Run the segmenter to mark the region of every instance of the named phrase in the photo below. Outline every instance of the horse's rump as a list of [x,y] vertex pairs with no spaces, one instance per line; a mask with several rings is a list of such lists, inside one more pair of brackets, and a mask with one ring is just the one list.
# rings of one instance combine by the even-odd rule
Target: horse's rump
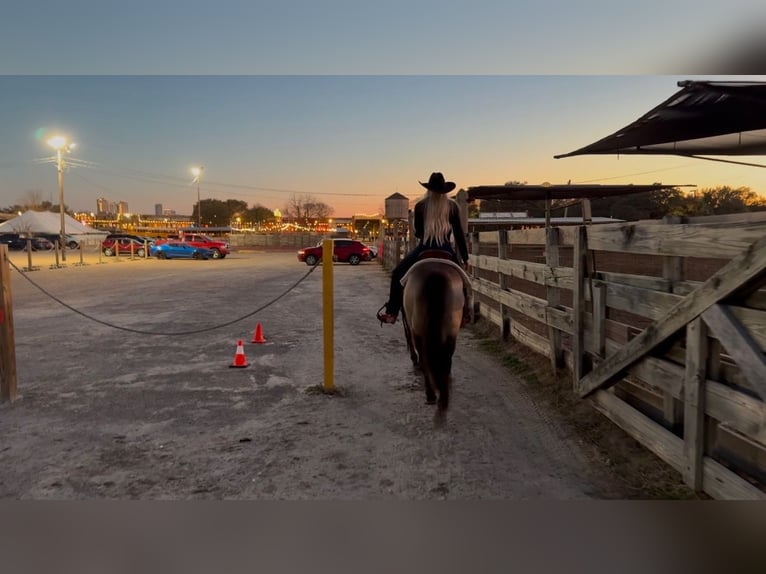
[[420,260],[412,267],[403,280],[404,290],[404,324],[413,363],[418,363],[423,371],[428,402],[434,402],[437,391],[440,410],[447,409],[449,397],[449,380],[451,372],[452,358],[462,318],[464,302],[464,280],[462,270],[449,260]]

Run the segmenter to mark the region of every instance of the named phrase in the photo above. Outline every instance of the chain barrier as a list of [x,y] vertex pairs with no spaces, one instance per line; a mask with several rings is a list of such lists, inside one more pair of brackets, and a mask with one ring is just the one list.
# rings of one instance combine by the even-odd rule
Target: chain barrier
[[128,332],[145,335],[178,336],[183,336],[208,332],[232,325],[250,317],[264,310],[274,304],[285,296],[294,289],[308,277],[316,268],[322,262],[319,260],[299,279],[285,291],[267,303],[244,315],[235,319],[210,327],[184,331],[168,332],[147,331],[118,325],[99,319],[77,309],[66,303],[29,278],[27,274],[17,267],[12,261],[8,260],[9,264],[23,277],[44,294],[61,305],[73,312],[89,320],[108,327]]

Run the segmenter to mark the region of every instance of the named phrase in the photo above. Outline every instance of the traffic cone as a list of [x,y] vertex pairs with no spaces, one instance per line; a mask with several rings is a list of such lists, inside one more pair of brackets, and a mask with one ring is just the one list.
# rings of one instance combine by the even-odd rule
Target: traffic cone
[[265,343],[266,341],[263,336],[261,322],[257,323],[251,343]]
[[238,340],[237,347],[235,355],[233,364],[230,365],[230,368],[244,368],[249,366],[246,360],[243,344],[243,340]]

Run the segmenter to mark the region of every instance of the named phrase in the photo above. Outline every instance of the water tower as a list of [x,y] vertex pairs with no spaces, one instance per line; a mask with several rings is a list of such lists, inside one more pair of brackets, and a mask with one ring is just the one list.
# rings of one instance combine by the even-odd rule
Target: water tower
[[387,231],[390,231],[394,237],[400,237],[407,234],[408,229],[409,205],[409,198],[397,192],[385,199],[385,217],[388,222]]

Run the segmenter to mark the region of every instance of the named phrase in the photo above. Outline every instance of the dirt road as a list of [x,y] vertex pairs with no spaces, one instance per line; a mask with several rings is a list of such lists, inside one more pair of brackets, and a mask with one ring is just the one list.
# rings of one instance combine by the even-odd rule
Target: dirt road
[[[69,499],[571,499],[614,496],[614,486],[599,468],[592,469],[576,443],[531,399],[501,365],[481,351],[477,334],[463,330],[455,356],[453,394],[445,426],[434,427],[432,406],[426,406],[420,380],[408,359],[401,324],[380,328],[373,314],[386,298],[388,276],[378,264],[335,265],[335,383],[339,392],[331,396],[316,391],[323,381],[321,291],[321,267],[272,305],[309,270],[290,253],[239,253],[218,261],[130,261],[34,271],[25,275],[75,310],[63,307],[12,270],[19,400],[0,405],[0,498]],[[244,339],[249,368],[231,369],[237,339]],[[250,344],[256,322],[260,322],[266,344]],[[183,335],[146,335],[123,329],[168,333],[212,329]],[[79,312],[91,315],[105,324],[83,317]],[[226,327],[213,328],[249,316]]]

